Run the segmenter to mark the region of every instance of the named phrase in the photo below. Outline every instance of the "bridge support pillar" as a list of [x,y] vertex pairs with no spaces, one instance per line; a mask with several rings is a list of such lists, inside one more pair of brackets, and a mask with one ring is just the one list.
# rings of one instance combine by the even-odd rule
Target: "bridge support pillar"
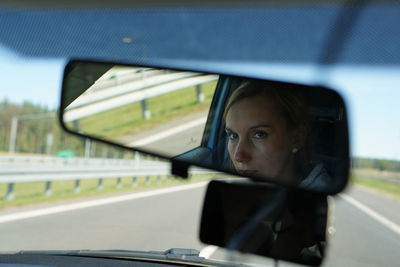
[[198,103],[204,102],[204,95],[202,91],[202,86],[201,84],[197,84],[196,86],[196,90],[197,102],[200,102]]
[[116,184],[116,188],[118,189],[122,187],[122,179],[123,178],[119,177],[118,176]]
[[45,186],[45,191],[44,193],[46,197],[52,196],[51,195],[52,193],[51,188],[52,182],[50,181],[46,181]]
[[148,108],[148,106],[147,99],[145,99],[141,101],[141,106],[142,110],[143,118],[146,119],[146,120],[151,118],[151,112]]
[[15,196],[14,191],[14,183],[9,183],[7,186],[7,190],[5,198],[7,200],[13,200]]
[[75,194],[79,194],[80,192],[80,180],[75,180],[74,188],[74,192]]
[[98,191],[102,190],[104,186],[103,185],[103,178],[99,178],[97,186],[97,191]]

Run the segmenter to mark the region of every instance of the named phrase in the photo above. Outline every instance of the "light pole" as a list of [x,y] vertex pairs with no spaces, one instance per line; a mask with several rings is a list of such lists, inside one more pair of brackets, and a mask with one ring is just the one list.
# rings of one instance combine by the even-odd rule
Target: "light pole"
[[9,153],[11,154],[15,153],[16,147],[16,140],[18,127],[18,123],[20,120],[37,119],[53,117],[57,114],[53,113],[41,113],[39,114],[29,114],[17,116],[12,117],[9,144]]
[[16,140],[17,131],[18,123],[18,116],[16,116],[12,118],[11,123],[10,137],[9,142],[9,153],[12,154],[15,152]]

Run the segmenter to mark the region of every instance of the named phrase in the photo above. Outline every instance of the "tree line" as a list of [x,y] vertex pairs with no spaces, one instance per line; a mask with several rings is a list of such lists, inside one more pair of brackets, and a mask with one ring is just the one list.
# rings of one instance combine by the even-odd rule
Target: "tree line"
[[[15,146],[15,151],[19,153],[46,154],[54,156],[65,150],[73,151],[74,156],[79,157],[85,156],[85,139],[66,133],[62,130],[57,117],[57,111],[53,109],[26,101],[21,104],[10,103],[7,99],[0,102],[0,151],[7,152],[9,148],[11,125],[12,117],[20,117],[18,124]],[[400,171],[400,162],[394,160],[376,159],[372,158],[352,157],[352,167],[357,168],[371,168],[380,170],[395,171]],[[127,158],[131,158],[134,156],[132,152],[97,142],[91,142],[90,153],[90,157]],[[53,117],[25,119],[21,116],[34,114],[53,114]]]
[[[58,121],[57,114],[57,110],[49,108],[45,106],[35,104],[27,100],[21,104],[12,103],[5,99],[0,102],[0,151],[8,152],[10,143],[12,118],[18,118],[18,122],[15,146],[15,152],[20,153],[43,154],[48,154],[54,156],[63,151],[72,151],[75,157],[83,157],[85,154],[85,139],[68,134],[63,131]],[[97,142],[91,142],[90,149],[90,157],[107,157],[128,158],[133,157],[132,153],[122,149],[117,148]],[[33,115],[28,117],[25,115]]]
[[400,161],[392,160],[381,159],[369,158],[353,157],[352,160],[352,167],[355,168],[369,168],[376,169],[382,171],[390,171],[399,172],[400,170]]

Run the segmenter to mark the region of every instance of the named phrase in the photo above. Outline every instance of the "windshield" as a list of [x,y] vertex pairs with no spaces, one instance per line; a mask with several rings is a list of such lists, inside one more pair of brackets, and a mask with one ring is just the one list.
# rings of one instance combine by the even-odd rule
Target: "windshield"
[[[345,99],[349,114],[352,168],[350,185],[345,192],[329,200],[328,254],[323,266],[397,266],[400,243],[400,200],[400,109],[398,104],[400,77],[398,10],[388,5],[372,5],[352,14],[356,22],[345,20],[351,27],[351,34],[340,35],[330,28],[336,23],[340,8],[335,6],[317,6],[216,9],[172,9],[49,11],[37,11],[7,9],[0,11],[3,28],[0,33],[0,66],[2,81],[0,95],[0,251],[25,250],[116,249],[150,251],[164,251],[171,248],[197,249],[204,258],[235,261],[251,264],[272,264],[272,260],[248,255],[228,257],[223,249],[201,243],[198,236],[201,212],[207,181],[227,177],[220,173],[193,173],[187,182],[170,175],[153,173],[152,168],[166,164],[154,158],[68,135],[58,126],[57,117],[63,68],[68,60],[76,57],[148,64],[155,63],[216,73],[223,73],[309,84],[321,84],[336,89]],[[134,166],[141,172],[122,176],[105,176],[106,170],[127,169]],[[337,42],[340,52],[328,47],[327,41]],[[335,56],[331,58],[323,53],[330,49]],[[70,170],[80,173],[78,177],[67,174]],[[95,171],[98,176],[84,176]]]

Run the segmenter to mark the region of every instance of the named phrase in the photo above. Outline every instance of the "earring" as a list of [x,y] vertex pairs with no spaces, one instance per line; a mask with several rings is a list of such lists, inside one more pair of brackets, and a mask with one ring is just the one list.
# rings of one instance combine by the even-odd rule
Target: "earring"
[[298,149],[297,148],[293,148],[292,151],[293,155],[294,154],[298,152]]

